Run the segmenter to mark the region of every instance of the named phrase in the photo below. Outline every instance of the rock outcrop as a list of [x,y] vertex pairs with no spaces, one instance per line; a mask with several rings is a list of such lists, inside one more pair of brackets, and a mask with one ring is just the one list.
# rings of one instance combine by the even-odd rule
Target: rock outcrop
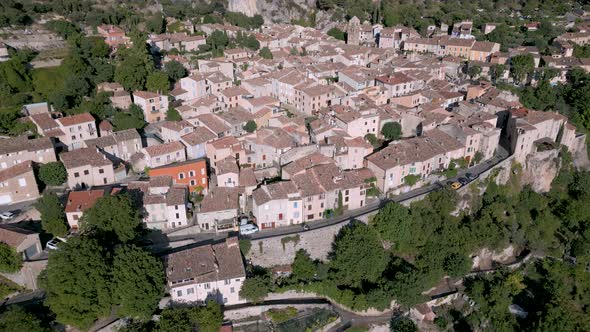
[[548,192],[551,188],[551,184],[553,180],[557,175],[561,166],[561,160],[559,156],[559,149],[547,150],[549,151],[536,152],[528,156],[526,160],[526,164],[523,169],[521,180],[521,185],[530,185],[535,192]]
[[257,0],[228,0],[228,10],[232,12],[238,12],[248,16],[253,16],[259,14],[257,6]]

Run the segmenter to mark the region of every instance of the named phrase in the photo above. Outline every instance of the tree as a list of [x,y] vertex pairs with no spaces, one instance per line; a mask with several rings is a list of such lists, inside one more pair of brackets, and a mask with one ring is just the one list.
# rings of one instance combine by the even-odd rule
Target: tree
[[366,134],[364,138],[375,148],[379,147],[381,144],[375,135],[371,133],[367,134]]
[[155,16],[151,18],[146,21],[146,29],[151,32],[158,34],[164,33],[166,28],[166,22],[165,18],[161,15],[155,15]]
[[22,258],[21,254],[17,253],[16,250],[7,244],[0,241],[0,272],[13,273],[17,272],[21,269],[22,265]]
[[511,58],[511,73],[516,82],[521,84],[525,82],[530,74],[534,71],[535,65],[533,56],[530,53],[525,55],[517,55]]
[[[218,332],[223,322],[223,314],[220,305],[216,302],[210,299],[205,306],[201,306],[186,308],[170,308],[163,310],[161,316],[156,325],[155,331],[160,332],[191,332],[196,330],[206,332]],[[145,327],[142,331],[146,331]]]
[[49,332],[50,330],[42,325],[42,321],[34,315],[26,311],[20,306],[12,306],[0,316],[0,330],[8,332],[20,332],[24,331],[29,332]]
[[495,64],[490,67],[490,74],[493,81],[495,82],[499,79],[502,78],[506,69],[504,64]]
[[258,275],[250,278],[246,278],[239,293],[240,297],[246,299],[250,302],[255,304],[260,303],[266,298],[271,289],[271,281],[269,276],[265,275]]
[[308,282],[312,281],[316,273],[316,265],[310,257],[310,256],[305,249],[299,249],[296,253],[292,266],[292,273],[294,280]]
[[166,72],[159,71],[155,71],[150,74],[147,78],[146,85],[147,90],[153,92],[164,94],[168,92],[170,84],[169,78]]
[[396,140],[400,138],[402,133],[402,131],[401,124],[397,122],[388,122],[383,125],[381,132],[387,140]]
[[85,330],[89,328],[97,318],[107,316],[111,310],[111,291],[109,287],[109,277],[111,270],[107,260],[107,253],[97,240],[80,237],[72,237],[49,256],[47,268],[40,278],[40,283],[47,295],[45,304],[56,314],[57,320],[62,323],[72,325]]
[[413,321],[406,317],[403,317],[399,318],[393,318],[390,324],[390,331],[395,332],[417,332],[419,331],[416,325]]
[[332,275],[335,282],[338,285],[354,287],[360,287],[363,282],[375,282],[379,280],[388,262],[388,258],[384,251],[382,246],[375,231],[367,226],[359,222],[353,222],[340,230],[333,243],[330,255],[330,266]]
[[346,40],[346,33],[343,31],[335,27],[328,30],[327,34],[339,40],[344,41]]
[[143,319],[149,319],[157,307],[160,300],[163,294],[164,286],[164,276],[162,263],[148,252],[132,245],[128,245],[116,248],[113,264],[112,290],[113,298],[113,302],[120,305],[118,312],[120,316],[126,316]]
[[262,58],[267,59],[273,59],[273,57],[272,53],[268,47],[262,47],[264,48],[260,49],[259,54]]
[[180,63],[177,61],[173,60],[166,63],[164,69],[168,76],[172,82],[176,82],[182,78],[187,76],[188,72],[186,68]]
[[219,56],[223,55],[223,51],[228,44],[229,40],[227,34],[223,31],[216,30],[208,36],[206,40],[206,44],[212,49],[213,56]]
[[53,235],[62,237],[67,234],[67,227],[65,217],[64,208],[60,201],[58,196],[52,192],[43,195],[35,204],[36,209],[38,210],[41,216],[41,224],[44,231]]
[[100,197],[92,208],[86,210],[82,218],[82,225],[84,230],[96,233],[105,239],[113,241],[126,242],[135,238],[137,234],[136,232],[141,223],[138,212],[133,205],[129,195],[125,194],[119,194]]
[[89,100],[84,100],[81,104],[79,108],[79,113],[83,113],[87,112],[91,114],[101,121],[111,117],[115,114],[115,109],[112,104],[110,98],[110,94],[107,92],[101,92],[97,93],[95,97]]
[[140,129],[144,127],[146,123],[144,119],[143,111],[137,104],[132,104],[129,108],[128,112],[116,112],[112,122],[115,131],[119,131],[129,129]]
[[481,74],[482,70],[483,69],[479,66],[475,65],[469,65],[468,70],[468,75],[469,75],[471,79],[473,79]]
[[115,80],[119,83],[128,91],[144,90],[148,76],[154,69],[153,59],[149,53],[145,37],[137,35],[132,37],[133,43],[133,47],[125,49],[121,49],[118,51],[120,59],[119,63],[115,71]]
[[166,113],[166,118],[164,118],[168,121],[180,121],[182,120],[182,116],[180,114],[175,108],[171,107],[170,107]]
[[257,125],[255,121],[253,120],[249,120],[243,127],[243,129],[249,133],[252,133],[256,131],[257,127]]
[[57,186],[62,184],[66,181],[67,177],[67,173],[64,166],[62,162],[57,161],[55,162],[51,162],[46,164],[42,164],[39,169],[39,177],[42,182],[46,185],[50,185]]
[[403,253],[410,252],[414,249],[417,241],[421,241],[419,234],[416,230],[416,221],[410,214],[409,209],[398,203],[391,202],[378,212],[376,216],[372,219],[371,226],[380,234],[382,239],[391,243],[392,247],[395,251]]

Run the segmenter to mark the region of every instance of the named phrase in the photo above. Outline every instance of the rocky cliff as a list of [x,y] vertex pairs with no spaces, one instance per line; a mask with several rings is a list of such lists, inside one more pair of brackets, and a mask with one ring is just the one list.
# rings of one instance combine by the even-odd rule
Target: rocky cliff
[[228,0],[228,10],[234,12],[239,12],[249,16],[252,16],[257,14],[262,15],[266,23],[291,23],[292,20],[297,20],[303,18],[308,18],[313,12],[320,16],[318,20],[322,21],[322,17],[325,16],[323,12],[316,13],[316,0]]

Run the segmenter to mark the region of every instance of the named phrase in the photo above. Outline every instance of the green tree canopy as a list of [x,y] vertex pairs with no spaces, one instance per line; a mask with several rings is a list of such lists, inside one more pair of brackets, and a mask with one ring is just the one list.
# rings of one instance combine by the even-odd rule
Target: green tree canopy
[[82,228],[110,241],[127,242],[135,238],[137,234],[137,230],[141,223],[138,212],[133,205],[129,195],[120,192],[120,194],[105,196],[98,199],[94,206],[90,209],[86,210],[82,218]]
[[170,81],[167,73],[160,71],[155,71],[148,75],[146,85],[147,90],[153,92],[164,94],[168,92],[170,85]]
[[341,229],[334,241],[330,255],[330,268],[335,282],[339,285],[354,287],[360,287],[363,282],[377,282],[380,278],[388,263],[388,258],[378,237],[375,231],[367,226],[359,222],[355,222]]
[[148,252],[132,245],[128,245],[116,248],[113,266],[112,287],[113,301],[120,306],[118,311],[119,315],[143,319],[149,319],[157,307],[160,300],[163,294],[164,286],[164,276],[162,263]]
[[170,61],[165,64],[164,69],[168,76],[172,82],[176,82],[182,78],[187,76],[188,72],[186,68],[180,63],[178,61],[172,60],[174,61]]
[[261,303],[271,290],[271,278],[267,275],[257,275],[246,279],[242,285],[240,292],[240,297],[246,299],[252,303]]
[[170,107],[166,113],[166,118],[164,118],[168,121],[180,121],[182,120],[182,116],[180,114],[175,108],[171,107]]
[[22,307],[16,306],[12,306],[6,311],[0,315],[0,330],[7,332],[48,332],[51,330],[43,326],[42,322],[38,317],[33,314],[26,311]]
[[51,185],[55,186],[63,184],[67,178],[67,173],[64,166],[62,162],[57,161],[55,162],[51,162],[46,164],[42,164],[39,169],[39,177],[41,181],[47,185]]
[[259,52],[260,56],[265,59],[273,59],[273,57],[272,53],[268,47],[263,47]]
[[534,58],[530,53],[525,55],[517,55],[511,58],[511,73],[513,78],[519,83],[525,83],[529,76],[533,73],[535,67]]
[[65,236],[67,233],[66,217],[64,212],[64,208],[58,197],[55,193],[52,192],[46,193],[34,204],[41,216],[41,224],[44,231],[53,235],[61,237]]
[[243,129],[249,133],[252,133],[256,131],[257,127],[257,125],[255,121],[254,120],[250,120],[244,125]]
[[0,272],[14,273],[19,271],[22,266],[22,255],[16,252],[16,250],[4,242],[0,242]]
[[119,50],[120,61],[115,71],[115,80],[119,83],[128,91],[144,90],[146,85],[148,76],[154,69],[153,59],[149,53],[145,37],[139,36],[135,36],[133,39],[133,47]]
[[293,278],[299,281],[308,282],[312,281],[315,275],[317,270],[315,262],[310,258],[310,256],[305,249],[299,249],[296,253],[292,266],[292,274]]
[[339,40],[344,41],[346,40],[346,33],[343,31],[336,27],[329,29],[327,33],[327,34]]
[[217,302],[210,300],[205,306],[186,308],[172,308],[166,309],[162,312],[161,317],[153,331],[158,332],[191,332],[195,330],[206,332],[218,332],[223,322],[223,315],[221,308]]
[[144,127],[146,123],[144,119],[143,111],[137,104],[132,104],[129,108],[128,112],[116,112],[112,122],[115,131],[119,131],[129,129],[140,129]]
[[397,122],[388,122],[383,125],[381,132],[387,140],[396,140],[400,138],[402,133],[402,131],[401,124]]
[[56,315],[56,319],[60,322],[78,327],[82,329],[88,329],[97,318],[107,316],[111,310],[111,291],[109,287],[109,277],[111,270],[107,260],[107,254],[102,246],[96,240],[79,237],[72,237],[57,250],[51,253],[46,270],[40,281],[42,288],[47,292],[46,304]]

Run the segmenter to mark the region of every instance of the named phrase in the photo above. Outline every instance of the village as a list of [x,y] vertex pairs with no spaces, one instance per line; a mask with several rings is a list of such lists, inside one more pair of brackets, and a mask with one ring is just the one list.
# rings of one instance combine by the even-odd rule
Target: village
[[[127,90],[118,82],[100,82],[96,86],[97,93],[106,93],[118,113],[138,109],[146,126],[121,130],[108,119],[98,119],[92,113],[62,114],[49,101],[23,105],[19,121],[35,129],[16,137],[3,137],[0,146],[0,239],[22,254],[24,262],[41,262],[64,242],[84,232],[85,213],[103,198],[126,193],[135,198],[144,229],[159,234],[148,241],[152,247],[175,237],[226,238],[214,243],[160,252],[165,258],[167,291],[172,302],[202,302],[212,297],[227,306],[245,303],[239,292],[248,275],[238,240],[280,233],[282,227],[293,232],[314,232],[317,223],[350,214],[433,184],[457,190],[480,176],[471,168],[490,162],[490,167],[509,156],[524,166],[529,156],[548,145],[564,145],[571,154],[585,153],[586,138],[563,113],[525,108],[516,94],[496,86],[496,81],[513,86],[526,79],[533,86],[539,78],[514,75],[514,57],[533,56],[535,71],[556,70],[551,85],[567,83],[567,73],[574,68],[590,71],[590,58],[573,57],[574,45],[590,44],[590,24],[576,24],[577,32],[567,32],[556,38],[560,52],[544,56],[532,45],[503,50],[499,43],[475,40],[473,21],[430,27],[426,36],[407,26],[384,27],[354,17],[338,26],[347,36],[342,41],[318,29],[286,24],[265,24],[253,31],[231,25],[182,22],[183,32],[149,34],[146,41],[152,54],[161,54],[161,67],[172,61],[181,64],[186,74],[178,79],[170,91]],[[62,200],[67,223],[68,235],[41,240],[37,233],[18,227],[19,222],[38,218],[35,202],[51,191]],[[244,47],[224,49],[220,56],[200,59],[190,57],[216,33],[231,39],[251,34],[265,53]],[[133,46],[133,39],[117,25],[101,25],[92,34],[105,40],[111,54]],[[66,176],[64,183],[42,189],[37,169],[47,163],[62,163]],[[9,61],[9,39],[0,44],[0,58]],[[490,33],[497,27],[492,23],[484,25],[477,35]],[[22,281],[24,287],[36,289],[39,285],[33,279]],[[526,24],[525,29],[537,29],[539,24]]]

